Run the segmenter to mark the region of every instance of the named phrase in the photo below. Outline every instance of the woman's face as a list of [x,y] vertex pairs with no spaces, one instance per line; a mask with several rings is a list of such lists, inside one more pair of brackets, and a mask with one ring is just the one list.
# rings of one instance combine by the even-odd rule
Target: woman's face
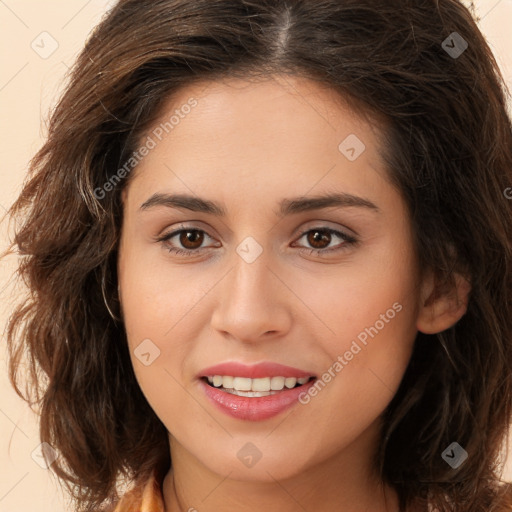
[[[354,473],[363,468],[378,445],[379,418],[397,390],[409,360],[416,333],[420,285],[408,214],[400,194],[388,181],[380,154],[377,127],[364,121],[336,99],[335,93],[305,79],[277,77],[257,84],[238,80],[197,84],[179,92],[141,142],[137,172],[123,194],[124,214],[119,263],[121,301],[133,366],[142,391],[170,433],[171,451],[213,472],[242,480],[268,481],[290,477],[329,460],[348,460],[351,453]],[[282,378],[296,375],[316,376],[299,390],[281,391],[266,398],[235,396],[229,386],[282,386]],[[295,369],[289,371],[269,366],[254,374],[237,367],[205,372],[209,366],[233,362],[249,366],[259,363],[276,363]],[[221,375],[228,391],[213,388],[200,376]],[[179,204],[171,198],[175,195],[186,196]],[[328,194],[337,201],[320,200]]]

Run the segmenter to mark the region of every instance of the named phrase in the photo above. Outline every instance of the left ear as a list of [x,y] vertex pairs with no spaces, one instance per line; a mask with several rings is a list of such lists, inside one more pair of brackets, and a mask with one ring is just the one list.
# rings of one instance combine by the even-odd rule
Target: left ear
[[471,286],[468,280],[460,274],[455,273],[453,277],[453,282],[439,285],[431,272],[423,282],[420,296],[421,300],[417,320],[416,326],[418,330],[426,334],[435,334],[450,328],[457,323],[462,316],[466,313]]

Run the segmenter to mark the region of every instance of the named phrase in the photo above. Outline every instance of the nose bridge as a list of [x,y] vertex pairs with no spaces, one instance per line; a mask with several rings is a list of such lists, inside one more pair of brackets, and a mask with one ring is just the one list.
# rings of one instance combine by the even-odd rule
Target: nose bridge
[[253,300],[253,295],[257,298],[266,291],[269,286],[272,286],[271,280],[272,274],[269,267],[272,259],[268,248],[265,248],[252,237],[246,237],[236,248],[237,257],[235,259],[235,267],[233,271],[232,281],[233,291],[237,294],[242,301],[245,299]]
[[226,332],[237,338],[247,340],[255,339],[269,331],[276,333],[282,331],[288,327],[289,316],[284,306],[282,285],[271,270],[272,260],[270,253],[252,237],[246,237],[236,248],[233,263],[234,267],[226,277],[221,290],[221,296],[216,309],[212,317],[212,326],[218,330]]

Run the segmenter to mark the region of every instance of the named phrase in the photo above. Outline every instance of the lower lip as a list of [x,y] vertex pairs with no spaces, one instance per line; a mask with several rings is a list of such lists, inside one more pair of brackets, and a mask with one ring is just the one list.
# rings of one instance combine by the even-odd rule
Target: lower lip
[[244,397],[225,392],[209,385],[201,378],[200,383],[206,395],[212,402],[217,407],[223,412],[238,419],[254,421],[261,421],[275,416],[296,404],[300,395],[307,392],[310,387],[317,381],[313,379],[304,385],[294,388],[281,391],[275,394],[261,397]]

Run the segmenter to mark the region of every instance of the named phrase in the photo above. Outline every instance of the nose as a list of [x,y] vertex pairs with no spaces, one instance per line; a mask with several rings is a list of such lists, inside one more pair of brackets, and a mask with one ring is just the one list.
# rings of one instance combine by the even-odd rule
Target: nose
[[218,299],[216,308],[211,319],[211,327],[226,336],[248,343],[261,341],[283,336],[288,332],[291,326],[292,318],[291,309],[293,294],[286,286],[285,279],[269,266],[269,259],[265,250],[256,260],[249,263],[236,254],[234,260],[234,266],[218,286]]

